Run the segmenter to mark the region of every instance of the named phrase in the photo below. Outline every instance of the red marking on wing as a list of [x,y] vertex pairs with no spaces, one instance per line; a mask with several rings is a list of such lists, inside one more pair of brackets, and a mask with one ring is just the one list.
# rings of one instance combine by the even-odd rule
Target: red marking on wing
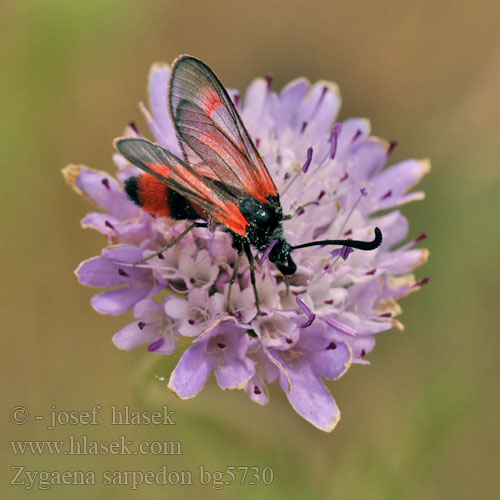
[[[212,215],[234,232],[245,238],[248,222],[241,212],[240,208],[235,204],[229,200],[225,200],[218,196],[210,186],[201,181],[200,177],[193,172],[187,169],[180,163],[176,165],[173,169],[164,165],[150,163],[146,163],[147,166],[161,174],[167,179],[174,172],[182,178],[196,193],[196,197],[200,197],[200,200],[192,202],[211,215]],[[189,199],[193,201],[193,197],[186,193],[180,193],[184,195]],[[207,203],[209,208],[207,210]]]
[[243,186],[247,194],[256,198],[263,203],[267,203],[267,198],[265,194],[267,190],[259,189],[260,179],[256,179],[252,171],[249,167],[249,162],[247,158],[228,144],[226,140],[222,139],[214,134],[205,133],[199,135],[198,139],[217,154],[225,163],[232,165],[234,170],[241,174],[239,180]]
[[211,89],[206,87],[202,89],[203,99],[202,97],[201,101],[204,110],[210,117],[214,114],[220,106],[224,106],[218,94]]
[[205,219],[209,214],[222,223],[229,229],[244,238],[249,224],[239,208],[239,199],[229,192],[219,186],[210,178],[195,170],[189,165],[164,148],[145,139],[119,139],[114,142],[119,152],[133,164],[140,168],[170,189],[187,198],[196,209]]

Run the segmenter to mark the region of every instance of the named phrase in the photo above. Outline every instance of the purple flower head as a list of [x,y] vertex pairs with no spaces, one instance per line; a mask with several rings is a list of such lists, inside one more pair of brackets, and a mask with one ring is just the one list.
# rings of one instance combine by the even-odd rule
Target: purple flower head
[[[255,260],[255,275],[261,314],[257,314],[248,259],[242,257],[228,303],[228,288],[238,257],[230,234],[211,220],[207,227],[195,228],[174,245],[146,261],[185,231],[189,222],[149,215],[126,197],[123,182],[140,171],[119,154],[112,156],[117,168],[116,176],[73,164],[64,169],[65,178],[75,191],[96,204],[98,211],[86,215],[81,224],[106,236],[108,247],[78,267],[77,276],[83,284],[107,289],[91,299],[97,312],[117,315],[133,309],[135,320],[115,334],[112,341],[122,350],[143,346],[154,354],[172,354],[180,345],[187,346],[170,377],[169,388],[182,398],[192,398],[202,390],[212,370],[221,389],[244,389],[251,400],[264,406],[269,400],[267,385],[278,382],[296,412],[320,429],[331,432],[340,418],[339,410],[324,381],[340,378],[352,364],[368,364],[367,357],[375,345],[375,334],[403,326],[396,317],[402,312],[397,300],[420,288],[427,281],[414,278],[413,270],[427,261],[428,250],[415,247],[424,237],[410,238],[409,223],[398,208],[425,195],[411,189],[429,170],[429,161],[407,160],[386,167],[393,145],[370,135],[369,121],[357,118],[336,122],[341,101],[337,85],[323,81],[311,85],[304,77],[291,82],[278,94],[270,88],[270,79],[255,79],[242,98],[238,91],[228,90],[278,189],[284,213],[294,215],[283,223],[285,240],[292,246],[317,240],[334,239],[372,240],[375,226],[383,232],[383,243],[372,252],[320,245],[297,249],[292,254],[298,270],[286,279],[270,259],[278,241],[274,241]],[[149,108],[141,104],[149,132],[130,124],[125,131],[126,137],[149,137],[178,156],[182,156],[167,107],[168,65],[153,65],[149,80]]]

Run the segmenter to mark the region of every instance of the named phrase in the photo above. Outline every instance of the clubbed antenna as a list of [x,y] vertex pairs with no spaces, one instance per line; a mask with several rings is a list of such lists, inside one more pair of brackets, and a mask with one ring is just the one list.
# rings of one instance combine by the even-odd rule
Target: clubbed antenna
[[292,250],[313,246],[320,245],[340,245],[366,251],[373,250],[380,246],[382,239],[382,232],[377,226],[375,229],[375,236],[374,240],[368,242],[364,241],[348,239],[349,240],[320,240],[302,244],[292,247]]

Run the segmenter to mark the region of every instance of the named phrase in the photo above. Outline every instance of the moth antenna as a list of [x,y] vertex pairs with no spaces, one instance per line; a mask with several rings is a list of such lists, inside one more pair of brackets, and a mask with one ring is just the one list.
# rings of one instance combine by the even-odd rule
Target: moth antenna
[[346,240],[324,240],[314,241],[307,243],[302,244],[292,247],[292,251],[298,249],[312,246],[321,245],[340,245],[366,251],[373,250],[380,246],[382,239],[382,234],[381,230],[377,227],[375,227],[375,238],[371,241],[365,242],[367,241],[354,240],[350,239]]

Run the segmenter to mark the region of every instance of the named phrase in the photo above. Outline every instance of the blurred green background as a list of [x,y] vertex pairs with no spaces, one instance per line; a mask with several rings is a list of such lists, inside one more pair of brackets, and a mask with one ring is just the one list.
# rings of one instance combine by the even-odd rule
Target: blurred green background
[[[2,498],[109,499],[204,498],[453,499],[487,499],[499,497],[498,354],[500,346],[498,224],[500,184],[499,151],[500,109],[500,4],[494,0],[442,1],[216,1],[169,0],[122,1],[21,0],[2,2],[0,16],[1,181],[2,249],[2,431]],[[374,135],[400,141],[392,159],[431,157],[433,169],[420,185],[428,198],[403,209],[410,220],[412,237],[427,231],[431,260],[416,276],[433,276],[426,288],[402,301],[405,332],[393,331],[380,335],[369,366],[354,366],[346,377],[330,385],[343,416],[333,434],[324,434],[296,416],[280,390],[273,390],[271,404],[262,408],[250,402],[243,393],[223,393],[212,382],[196,400],[178,401],[155,375],[169,376],[165,368],[152,365],[159,357],[141,352],[122,353],[111,344],[111,336],[129,319],[100,316],[88,304],[93,291],[79,285],[72,273],[80,261],[99,253],[105,242],[98,234],[79,229],[79,220],[91,208],[65,185],[59,170],[72,161],[112,172],[112,141],[129,121],[140,119],[137,101],[146,99],[147,70],[154,61],[170,62],[182,52],[203,58],[228,86],[244,89],[254,77],[273,72],[275,90],[297,76],[337,81],[344,97],[340,119],[358,115],[370,118]],[[54,486],[46,491],[26,486],[7,486],[13,475],[12,466],[24,466],[31,471],[94,470],[98,479],[105,470],[158,471],[163,464],[176,471],[193,470],[193,486],[143,486],[133,492],[129,486]],[[123,434],[131,441],[169,440],[182,442],[183,456],[14,456],[6,441],[66,439],[69,434],[87,434],[92,440],[113,440]],[[269,486],[226,486],[222,491],[198,484],[197,466],[216,472],[231,466],[272,466],[275,481]],[[109,424],[110,405],[156,409],[165,404],[175,411],[176,426],[141,425],[118,428]],[[99,403],[103,408],[98,426],[68,426],[49,431],[34,415],[48,415],[51,409],[87,411]],[[18,404],[30,409],[31,421],[18,427],[9,421],[9,410]]]

